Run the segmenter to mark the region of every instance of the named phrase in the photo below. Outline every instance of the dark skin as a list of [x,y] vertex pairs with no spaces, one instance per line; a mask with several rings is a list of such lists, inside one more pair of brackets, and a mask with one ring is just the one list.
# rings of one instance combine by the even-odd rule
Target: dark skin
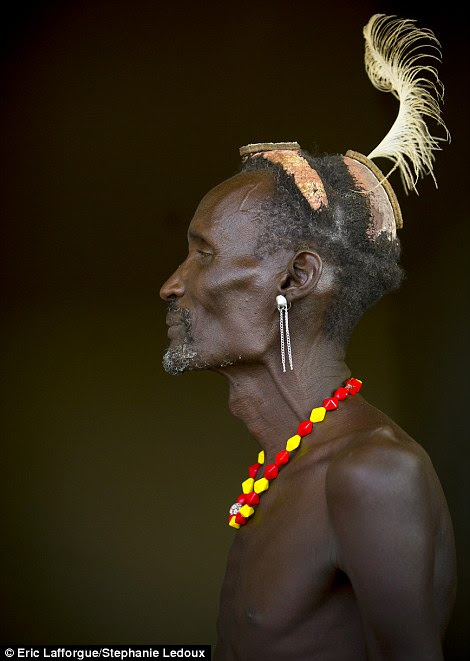
[[[254,516],[234,536],[221,595],[216,656],[217,661],[280,661],[390,659],[442,659],[441,640],[452,608],[455,588],[455,558],[452,525],[440,483],[425,451],[386,416],[357,395],[346,400],[314,428],[262,498]],[[312,249],[282,250],[265,257],[256,254],[260,203],[272,192],[273,182],[267,173],[242,173],[216,187],[202,201],[189,227],[189,256],[161,288],[161,297],[174,305],[168,316],[170,348],[178,352],[185,343],[193,350],[185,369],[212,369],[228,377],[230,385],[230,410],[246,424],[271,464],[299,423],[350,376],[343,349],[323,336],[322,320],[335,286],[335,267]],[[294,372],[281,373],[278,316],[274,298],[282,293],[292,305],[289,314],[294,357]],[[178,310],[186,309],[191,319],[191,338]]]

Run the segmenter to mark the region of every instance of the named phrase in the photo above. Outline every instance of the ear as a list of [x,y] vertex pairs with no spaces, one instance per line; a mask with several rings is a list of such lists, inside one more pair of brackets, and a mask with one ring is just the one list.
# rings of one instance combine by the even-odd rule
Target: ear
[[303,298],[311,293],[315,288],[321,276],[323,267],[323,263],[320,257],[317,253],[310,250],[302,250],[297,252],[289,262],[287,269],[282,278],[279,288],[279,293],[285,296],[289,302]]

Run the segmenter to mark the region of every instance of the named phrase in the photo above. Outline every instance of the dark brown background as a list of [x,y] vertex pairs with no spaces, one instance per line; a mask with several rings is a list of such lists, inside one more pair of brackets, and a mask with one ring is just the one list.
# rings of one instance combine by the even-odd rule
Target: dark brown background
[[443,483],[455,523],[459,551],[460,593],[447,644],[449,659],[463,659],[468,651],[468,433],[462,419],[469,406],[465,337],[468,254],[466,143],[467,84],[466,21],[448,2],[435,11],[407,3],[286,2],[178,3],[71,0],[60,2],[17,3],[4,15],[2,75],[3,222],[4,442],[2,556],[3,641],[23,643],[189,643],[213,641],[218,594],[232,532],[226,525],[226,510],[257,450],[240,423],[227,413],[225,384],[213,374],[192,374],[176,379],[163,374],[160,363],[165,344],[164,309],[157,298],[158,287],[184,255],[186,226],[199,199],[209,188],[238,169],[238,147],[248,142],[295,139],[308,149],[342,153],[349,148],[368,153],[389,129],[398,108],[392,97],[375,92],[364,73],[362,27],[373,12],[384,11],[418,19],[420,25],[432,28],[442,41],[444,56],[441,74],[446,86],[445,118],[454,138],[437,159],[438,192],[429,179],[419,184],[420,196],[405,197],[395,177],[405,219],[403,261],[409,275],[402,289],[367,314],[351,342],[350,361],[354,374],[365,380],[364,395],[392,416],[428,449]]

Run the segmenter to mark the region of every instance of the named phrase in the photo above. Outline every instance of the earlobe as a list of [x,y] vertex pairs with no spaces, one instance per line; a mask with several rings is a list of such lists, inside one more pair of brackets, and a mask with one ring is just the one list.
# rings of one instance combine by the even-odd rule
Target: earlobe
[[283,295],[290,301],[302,298],[311,293],[315,288],[321,276],[323,266],[323,262],[318,254],[309,250],[303,250],[296,253],[290,261],[288,267],[280,284],[279,291]]

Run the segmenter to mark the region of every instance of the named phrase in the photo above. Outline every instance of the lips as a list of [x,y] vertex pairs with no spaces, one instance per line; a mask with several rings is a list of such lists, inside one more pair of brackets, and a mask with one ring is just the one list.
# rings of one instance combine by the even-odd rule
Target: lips
[[174,302],[170,302],[167,309],[166,322],[168,329],[168,336],[175,339],[183,333],[186,341],[190,342],[192,341],[191,322],[190,311],[186,308],[177,306]]
[[173,315],[168,315],[166,319],[166,326],[171,327],[180,325],[184,325],[184,321],[181,317]]
[[169,341],[176,340],[180,341],[185,338],[186,334],[183,324],[175,324],[168,327],[167,332],[167,336]]

